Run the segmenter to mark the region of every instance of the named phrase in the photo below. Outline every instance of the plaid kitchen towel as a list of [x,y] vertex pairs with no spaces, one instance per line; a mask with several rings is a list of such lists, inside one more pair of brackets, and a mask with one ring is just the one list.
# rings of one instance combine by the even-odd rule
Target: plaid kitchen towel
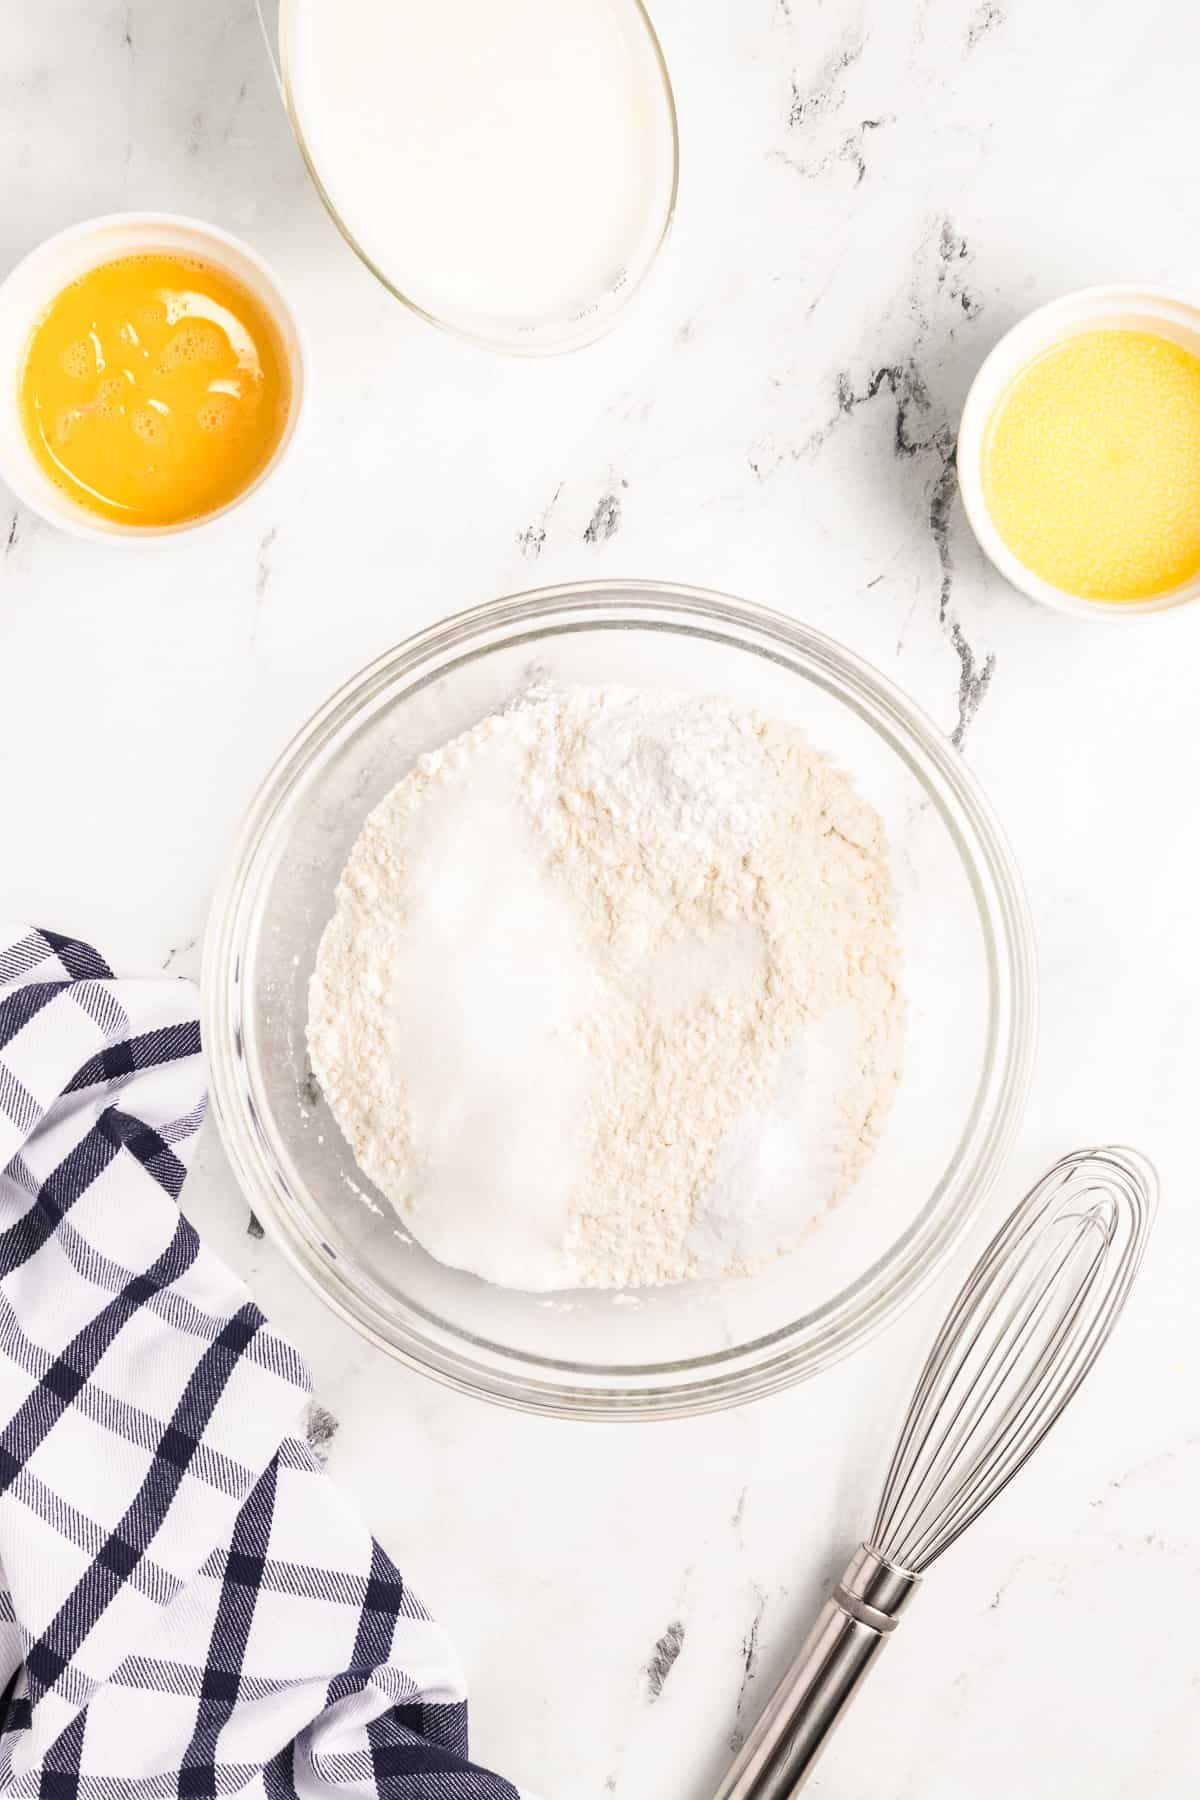
[[199,1242],[177,1205],[206,1101],[193,989],[177,979],[117,980],[94,949],[48,931],[0,931],[0,1796],[7,1800],[215,1800],[215,1796],[378,1796],[385,1800],[517,1800],[513,1786],[467,1762],[464,1689],[450,1645],[313,1457],[300,1430],[310,1382],[296,1350],[272,1331],[239,1282]]

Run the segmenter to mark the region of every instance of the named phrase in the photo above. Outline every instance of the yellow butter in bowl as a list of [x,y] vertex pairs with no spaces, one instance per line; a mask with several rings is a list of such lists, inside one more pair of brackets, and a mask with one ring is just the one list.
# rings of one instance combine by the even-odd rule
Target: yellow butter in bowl
[[197,519],[228,505],[251,485],[273,457],[287,423],[291,395],[287,357],[274,323],[259,300],[227,271],[190,256],[157,253],[122,256],[86,271],[62,290],[36,323],[27,344],[20,379],[20,419],[31,449],[43,471],[78,507],[126,525],[161,526]]
[[1146,601],[1168,593],[1200,576],[1200,356],[1164,335],[1142,329],[1105,328],[1080,331],[1051,343],[1015,374],[997,400],[983,432],[980,473],[984,503],[1001,541],[1028,571],[1056,589],[1081,599],[1112,603]]

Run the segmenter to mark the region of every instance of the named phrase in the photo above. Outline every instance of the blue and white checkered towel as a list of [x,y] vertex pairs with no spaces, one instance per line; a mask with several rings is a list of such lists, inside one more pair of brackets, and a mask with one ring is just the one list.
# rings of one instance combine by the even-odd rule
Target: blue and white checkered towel
[[14,1800],[207,1800],[234,1795],[279,1800],[348,1794],[394,1800],[516,1800],[512,1785],[467,1763],[464,1690],[451,1647],[314,1459],[300,1431],[310,1380],[296,1351],[272,1331],[241,1285],[200,1243],[176,1206],[206,1103],[193,989],[176,979],[117,980],[92,948],[45,931],[0,931],[0,1718],[0,1796]]

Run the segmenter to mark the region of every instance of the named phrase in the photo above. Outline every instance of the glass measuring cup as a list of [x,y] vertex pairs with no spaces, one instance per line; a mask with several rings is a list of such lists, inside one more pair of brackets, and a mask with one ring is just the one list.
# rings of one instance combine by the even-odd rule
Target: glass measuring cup
[[[513,7],[480,6],[473,0],[412,0],[405,13],[365,0],[255,0],[292,129],[324,205],[351,246],[388,290],[423,319],[491,347],[526,355],[579,348],[604,334],[647,275],[670,229],[678,184],[678,129],[671,83],[657,38],[641,0],[526,0]],[[402,32],[423,18],[433,26],[424,51],[417,35],[409,57]]]

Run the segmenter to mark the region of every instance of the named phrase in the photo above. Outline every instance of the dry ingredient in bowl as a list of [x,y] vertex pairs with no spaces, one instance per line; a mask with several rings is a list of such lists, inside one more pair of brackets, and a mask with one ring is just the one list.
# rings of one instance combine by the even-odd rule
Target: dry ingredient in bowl
[[877,814],[798,731],[717,698],[585,687],[535,692],[424,757],[369,816],[342,875],[311,983],[308,1037],[312,1067],[359,1164],[434,1257],[507,1287],[529,1291],[650,1285],[749,1269],[790,1248],[851,1188],[878,1141],[899,1077],[904,1022],[886,840]]

